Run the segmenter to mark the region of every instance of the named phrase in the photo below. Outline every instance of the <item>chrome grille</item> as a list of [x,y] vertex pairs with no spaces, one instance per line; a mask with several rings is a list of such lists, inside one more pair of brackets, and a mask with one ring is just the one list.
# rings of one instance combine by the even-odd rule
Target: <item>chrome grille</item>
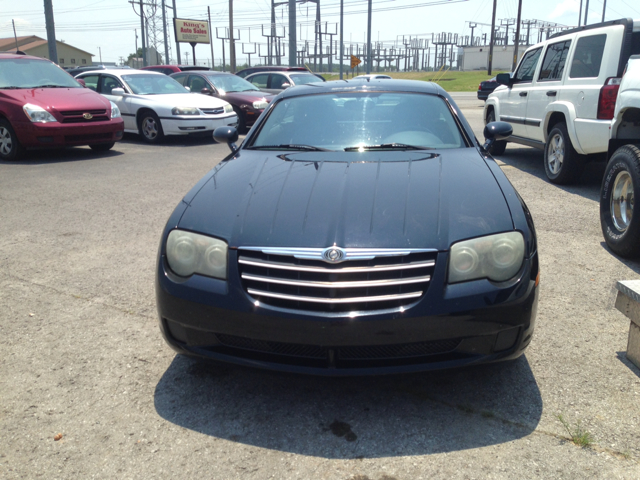
[[[89,110],[67,111],[61,111],[59,112],[63,117],[62,123],[86,123],[109,120],[105,109],[98,110]],[[92,119],[86,119],[82,116],[87,113],[92,115]]]
[[437,252],[430,250],[374,250],[370,256],[365,249],[346,250],[347,261],[336,264],[314,259],[321,256],[322,248],[310,254],[308,248],[303,252],[292,249],[273,249],[241,248],[238,257],[238,266],[244,289],[251,297],[264,304],[290,309],[323,312],[356,312],[400,308],[417,300],[426,292],[434,270]]
[[200,108],[200,109],[204,114],[209,115],[216,115],[223,114],[224,112],[224,107],[220,107],[218,108]]

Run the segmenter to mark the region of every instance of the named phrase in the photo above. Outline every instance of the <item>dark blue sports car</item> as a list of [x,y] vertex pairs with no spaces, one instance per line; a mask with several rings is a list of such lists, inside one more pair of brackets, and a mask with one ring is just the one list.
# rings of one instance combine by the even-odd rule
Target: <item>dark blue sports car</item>
[[535,324],[539,271],[534,224],[525,204],[487,151],[491,143],[511,134],[511,126],[497,121],[486,126],[487,143],[481,146],[450,96],[434,83],[388,80],[326,82],[286,89],[269,105],[239,147],[234,144],[238,137],[234,127],[219,127],[213,137],[229,144],[232,152],[188,193],[172,214],[163,233],[158,257],[156,290],[161,330],[168,344],[181,353],[249,366],[324,375],[359,375],[435,369],[511,359],[520,356],[531,340]]

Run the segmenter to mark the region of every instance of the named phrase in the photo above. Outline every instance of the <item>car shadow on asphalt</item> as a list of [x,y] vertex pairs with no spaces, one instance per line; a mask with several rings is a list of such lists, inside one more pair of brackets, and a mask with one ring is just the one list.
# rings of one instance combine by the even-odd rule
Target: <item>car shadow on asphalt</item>
[[116,143],[112,150],[102,152],[92,150],[88,147],[73,147],[57,149],[39,150],[27,150],[19,160],[11,161],[4,161],[0,160],[0,165],[32,165],[87,161],[93,161],[99,159],[117,157],[123,155],[123,152],[118,151],[118,144]]
[[[546,182],[550,183],[546,176],[544,164],[544,152],[539,149],[523,147],[524,148],[516,148],[509,146],[503,155],[494,157],[501,162],[509,166],[530,174]],[[569,185],[555,185],[556,187],[573,194],[576,194],[595,201],[599,201],[599,194],[606,163],[593,161],[587,164],[583,173],[579,180],[575,184]]]
[[268,449],[327,458],[372,458],[428,454],[463,450],[508,442],[530,435],[539,423],[543,406],[540,391],[525,355],[510,362],[437,372],[377,377],[331,378],[283,374],[197,361],[178,354],[156,386],[154,401],[156,410],[162,418],[179,426],[217,438]]
[[[123,138],[122,143],[149,147],[150,149],[167,147],[168,148],[199,147],[209,145],[221,145],[213,140],[212,133],[208,132],[207,134],[197,135],[176,135],[166,136],[159,144],[149,144],[142,140],[140,136],[132,133],[125,133]],[[240,134],[237,144],[241,143],[245,136]]]
[[[637,274],[640,274],[640,258],[633,259],[629,259],[623,258],[615,254],[608,246],[605,241],[601,241],[600,244],[601,246],[613,259],[622,263],[631,270]],[[623,277],[619,280],[625,280]]]

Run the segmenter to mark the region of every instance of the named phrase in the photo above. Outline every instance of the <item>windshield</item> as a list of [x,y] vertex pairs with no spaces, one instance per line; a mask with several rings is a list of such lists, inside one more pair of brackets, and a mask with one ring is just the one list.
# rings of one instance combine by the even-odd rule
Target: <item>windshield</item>
[[182,85],[172,78],[162,74],[131,74],[129,75],[123,75],[122,78],[127,84],[133,93],[141,95],[190,93]]
[[59,67],[48,61],[31,59],[27,58],[23,59],[6,59],[0,60],[0,89],[17,88],[32,88],[41,87],[54,88],[58,87],[81,88],[83,87],[67,73]]
[[249,148],[288,145],[290,149],[302,145],[326,150],[407,149],[445,149],[466,147],[465,142],[449,108],[442,97],[426,94],[386,92],[358,92],[354,93],[320,94],[286,98],[276,104]]
[[302,74],[291,74],[289,75],[295,84],[296,85],[301,85],[313,83],[320,83],[324,80],[312,74],[304,73]]
[[246,80],[235,75],[212,75],[208,76],[209,81],[222,93],[231,92],[254,91],[259,91],[259,89]]

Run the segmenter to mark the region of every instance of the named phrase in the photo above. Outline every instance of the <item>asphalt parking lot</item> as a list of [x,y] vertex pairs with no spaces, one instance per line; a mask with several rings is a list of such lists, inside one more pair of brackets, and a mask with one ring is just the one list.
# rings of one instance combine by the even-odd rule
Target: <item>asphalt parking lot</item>
[[[333,379],[287,375],[229,367],[213,367],[174,354],[160,337],[155,310],[154,267],[159,237],[169,214],[192,185],[227,154],[228,148],[206,139],[171,139],[162,146],[145,146],[134,136],[127,136],[110,152],[97,154],[86,148],[30,153],[22,162],[0,162],[0,423],[4,438],[0,456],[0,478],[149,478],[398,480],[448,478],[480,479],[491,478],[640,478],[640,372],[625,359],[629,321],[613,307],[616,280],[639,278],[640,263],[622,260],[608,252],[600,231],[598,197],[604,164],[590,164],[578,186],[559,187],[546,182],[541,151],[512,145],[497,160],[528,205],[536,222],[542,271],[536,332],[527,353],[515,362],[434,373],[371,378]],[[482,103],[473,93],[453,95],[481,139]],[[590,434],[592,445],[577,447],[568,437],[579,432]]]

